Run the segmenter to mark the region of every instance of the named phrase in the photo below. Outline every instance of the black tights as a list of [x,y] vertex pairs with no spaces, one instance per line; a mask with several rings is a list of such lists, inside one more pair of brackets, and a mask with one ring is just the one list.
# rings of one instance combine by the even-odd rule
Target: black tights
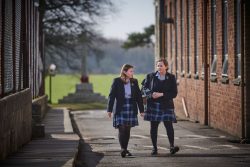
[[129,140],[130,136],[130,133],[131,127],[129,126],[120,125],[118,129],[119,129],[119,133],[118,135],[119,141],[121,148],[121,149],[126,150],[127,150]]
[[[160,123],[159,121],[151,121],[151,127],[150,131],[152,143],[155,150],[156,149],[157,151],[157,141],[158,127]],[[173,147],[174,145],[174,132],[173,125],[171,121],[164,121],[164,125],[166,129],[170,145],[170,147]]]

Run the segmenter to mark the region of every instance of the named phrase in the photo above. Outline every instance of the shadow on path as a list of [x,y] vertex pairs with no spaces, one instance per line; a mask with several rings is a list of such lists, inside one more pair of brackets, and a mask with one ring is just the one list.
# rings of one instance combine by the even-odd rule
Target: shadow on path
[[32,140],[21,148],[20,148],[18,152],[13,154],[9,156],[6,160],[0,161],[0,166],[7,167],[17,167],[15,166],[22,167],[72,167],[73,162],[76,155],[78,144],[79,138],[73,131],[69,131],[70,127],[72,129],[70,122],[70,118],[68,114],[68,110],[62,109],[51,109],[46,115],[43,122],[45,125],[45,134],[46,134],[44,138],[38,138]]

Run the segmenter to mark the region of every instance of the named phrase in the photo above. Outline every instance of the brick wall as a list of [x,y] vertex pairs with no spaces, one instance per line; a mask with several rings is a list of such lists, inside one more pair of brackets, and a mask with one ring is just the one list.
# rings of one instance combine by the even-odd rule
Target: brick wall
[[[176,31],[175,25],[168,24],[166,30],[168,35],[167,42],[169,45],[165,47],[165,52],[167,52],[169,64],[174,63],[173,74],[177,72],[179,85],[178,86],[178,95],[175,100],[176,112],[178,116],[185,117],[182,101],[182,98],[184,98],[188,112],[192,121],[198,121],[203,124],[205,123],[205,103],[204,92],[208,90],[208,125],[212,127],[220,129],[236,136],[241,136],[242,125],[241,102],[241,87],[234,85],[236,64],[235,39],[235,0],[228,0],[228,75],[229,83],[222,83],[222,68],[223,64],[222,60],[223,54],[223,47],[222,4],[222,0],[216,0],[216,39],[217,61],[217,67],[216,71],[217,77],[217,81],[214,82],[210,81],[211,53],[211,0],[208,0],[208,14],[203,16],[203,1],[198,1],[197,11],[198,13],[198,39],[197,43],[198,63],[198,72],[199,78],[195,80],[195,65],[194,61],[195,51],[195,31],[194,0],[189,0],[190,20],[190,48],[191,64],[190,68],[191,72],[191,77],[188,77],[187,70],[188,49],[187,20],[187,1],[184,0],[184,22],[183,51],[185,76],[181,76],[181,30],[181,0],[177,0],[177,5],[178,9],[177,32]],[[204,51],[205,45],[204,40],[207,41],[207,59],[209,67],[208,70],[208,81],[204,81],[202,73],[202,64],[205,58]],[[165,0],[165,4],[169,11],[170,2],[172,2],[172,15],[175,20],[175,0]],[[173,29],[173,45],[171,48],[170,30],[171,25]],[[208,38],[204,39],[204,31],[206,25],[207,31]],[[203,20],[205,16],[207,17],[207,23],[203,26]],[[176,42],[175,33],[178,33],[177,44],[177,53],[176,50]],[[206,90],[204,87],[205,82],[208,82],[208,87]],[[174,68],[176,67],[175,63],[178,63],[178,69]],[[170,12],[166,15],[170,16]],[[177,62],[176,61],[176,56],[178,57]],[[167,38],[162,36],[161,38]],[[247,116],[249,122],[249,115],[248,117]]]
[[[229,57],[228,64],[228,74],[229,84],[221,84],[222,74],[221,76],[222,70],[222,55],[223,43],[222,38],[223,34],[222,23],[222,1],[217,1],[216,6],[217,6],[216,27],[217,53],[218,57],[217,66],[217,82],[209,82],[209,124],[213,127],[221,129],[230,133],[237,136],[241,136],[241,109],[240,105],[241,95],[240,87],[234,85],[232,81],[235,79],[235,48],[235,25],[230,23],[234,23],[234,0],[229,0],[228,3],[228,53]],[[210,23],[211,17],[208,22]]]
[[31,137],[31,125],[32,121],[31,108],[31,100],[32,98],[30,89],[26,89],[22,91],[12,95],[0,99],[0,154],[0,159],[4,159],[7,155],[18,150],[18,148],[22,146],[24,144],[30,141]]

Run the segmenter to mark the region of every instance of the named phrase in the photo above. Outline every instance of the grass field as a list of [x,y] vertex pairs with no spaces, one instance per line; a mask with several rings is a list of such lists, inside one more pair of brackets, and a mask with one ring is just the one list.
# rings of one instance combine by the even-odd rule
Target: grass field
[[[65,96],[69,93],[71,93],[75,92],[75,85],[78,83],[80,83],[80,75],[67,75],[59,74],[54,77],[52,77],[52,103],[58,103],[58,100]],[[113,74],[108,74],[106,75],[90,75],[89,77],[90,81],[93,85],[94,92],[99,93],[107,97],[109,93],[110,87],[114,78],[118,76],[118,73],[117,75]],[[135,75],[135,78],[137,78],[140,84],[143,79],[146,76],[143,74],[138,74],[140,75]],[[46,93],[49,97],[49,77],[46,77]]]

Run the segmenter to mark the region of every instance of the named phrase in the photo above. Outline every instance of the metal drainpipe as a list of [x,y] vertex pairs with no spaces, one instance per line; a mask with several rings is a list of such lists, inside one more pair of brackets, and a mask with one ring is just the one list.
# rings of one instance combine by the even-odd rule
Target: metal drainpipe
[[203,12],[205,13],[203,15],[204,19],[203,17],[204,22],[203,20],[204,32],[203,30],[204,34],[203,39],[204,47],[203,51],[204,59],[204,106],[205,110],[204,117],[204,124],[207,125],[208,125],[208,71],[207,54],[207,9],[208,1],[206,0],[204,0],[204,8]]
[[244,0],[242,1],[241,2],[241,112],[242,132],[241,138],[244,139],[246,138],[245,119],[245,96],[245,62],[245,38],[244,40],[245,32],[245,4]]

